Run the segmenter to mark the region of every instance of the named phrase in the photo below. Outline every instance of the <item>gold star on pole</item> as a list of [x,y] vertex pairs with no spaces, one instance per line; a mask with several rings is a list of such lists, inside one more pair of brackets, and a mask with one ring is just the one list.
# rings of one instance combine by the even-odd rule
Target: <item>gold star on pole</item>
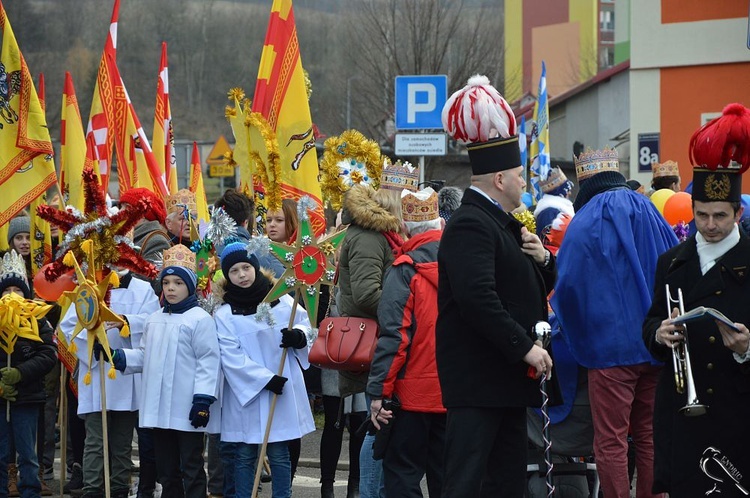
[[[78,284],[75,290],[64,293],[65,298],[69,299],[75,307],[76,315],[78,319],[70,341],[69,352],[74,353],[76,349],[74,339],[85,329],[87,333],[87,345],[89,365],[92,364],[94,344],[96,340],[101,344],[110,364],[109,377],[113,380],[116,375],[112,356],[105,327],[105,322],[117,322],[123,325],[119,333],[126,338],[129,334],[129,328],[127,322],[109,308],[106,301],[109,286],[119,287],[119,278],[115,272],[110,272],[106,277],[101,277],[101,273],[95,270],[94,245],[91,240],[86,240],[81,244],[81,248],[87,256],[88,264],[88,270],[86,275],[82,270],[72,251],[68,252],[64,259],[65,265],[75,267]],[[84,378],[84,382],[87,386],[91,381],[90,367]]]
[[270,241],[270,251],[285,267],[285,271],[266,297],[263,302],[272,302],[284,295],[294,291],[299,300],[303,300],[311,323],[315,327],[317,316],[321,285],[333,286],[336,273],[336,269],[329,259],[343,241],[346,234],[345,230],[327,236],[317,242],[314,233],[306,207],[306,203],[303,197],[300,201],[298,235],[294,246]]
[[23,298],[14,293],[10,293],[0,298],[0,348],[9,355],[13,353],[16,342],[20,337],[42,343],[39,333],[37,320],[45,316],[53,306]]

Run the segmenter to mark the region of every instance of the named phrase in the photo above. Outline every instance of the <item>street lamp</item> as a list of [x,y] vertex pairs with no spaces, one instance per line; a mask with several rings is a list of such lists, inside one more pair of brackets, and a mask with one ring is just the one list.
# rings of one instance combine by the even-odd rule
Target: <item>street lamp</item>
[[351,129],[351,81],[356,79],[360,79],[360,75],[355,75],[347,78],[347,94],[346,117],[346,129]]

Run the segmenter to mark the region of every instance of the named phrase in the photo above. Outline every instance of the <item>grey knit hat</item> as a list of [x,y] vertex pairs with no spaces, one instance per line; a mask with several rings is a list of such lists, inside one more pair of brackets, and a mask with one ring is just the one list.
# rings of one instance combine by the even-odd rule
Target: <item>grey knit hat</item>
[[26,216],[22,216],[11,219],[9,223],[8,238],[9,245],[13,239],[17,234],[22,233],[30,233],[30,218]]

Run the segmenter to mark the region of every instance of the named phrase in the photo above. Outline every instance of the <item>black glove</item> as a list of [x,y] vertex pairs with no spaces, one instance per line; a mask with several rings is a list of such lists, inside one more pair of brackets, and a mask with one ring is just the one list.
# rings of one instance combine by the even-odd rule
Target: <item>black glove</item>
[[93,355],[96,360],[102,360],[108,362],[109,359],[105,352],[104,348],[98,340],[95,340],[93,348]]
[[264,388],[278,395],[282,395],[283,387],[288,379],[285,377],[274,375],[270,381],[269,381]]
[[192,408],[190,409],[189,419],[193,428],[206,427],[209,421],[210,413],[209,408],[213,400],[210,397],[201,395],[194,395]]
[[290,348],[301,349],[307,347],[307,339],[305,335],[301,330],[295,328],[291,329],[285,328],[281,330],[282,335],[282,339],[280,347],[285,348]]

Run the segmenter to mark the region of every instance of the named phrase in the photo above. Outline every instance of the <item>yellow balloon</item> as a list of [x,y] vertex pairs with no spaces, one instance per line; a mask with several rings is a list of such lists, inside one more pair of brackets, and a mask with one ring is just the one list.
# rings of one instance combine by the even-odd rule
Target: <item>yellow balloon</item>
[[656,191],[651,195],[650,199],[660,213],[663,214],[663,209],[666,202],[675,192],[672,190],[667,188],[663,188]]

